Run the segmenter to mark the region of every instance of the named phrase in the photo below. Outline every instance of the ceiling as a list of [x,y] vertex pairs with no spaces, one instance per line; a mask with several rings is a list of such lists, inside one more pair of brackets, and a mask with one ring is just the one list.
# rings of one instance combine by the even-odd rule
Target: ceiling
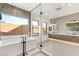
[[[43,17],[46,19],[51,19],[60,17],[65,16],[71,14],[78,13],[79,11],[79,3],[42,3],[42,10],[44,13]],[[38,3],[8,3],[10,4],[23,9],[29,11],[30,11],[38,5],[40,4]],[[36,17],[38,15],[40,10],[39,9],[41,8],[39,8],[35,9],[34,11],[32,11]]]
[[25,10],[30,11],[38,5],[40,4],[38,3],[8,3],[14,6],[18,7]]

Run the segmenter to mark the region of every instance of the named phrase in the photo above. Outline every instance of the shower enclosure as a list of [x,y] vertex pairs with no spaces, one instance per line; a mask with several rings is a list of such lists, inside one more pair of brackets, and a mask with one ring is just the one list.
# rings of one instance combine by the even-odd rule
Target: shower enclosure
[[47,35],[47,22],[44,22],[47,20],[42,19],[42,14],[43,16],[42,12],[43,13],[41,8],[42,8],[41,4],[40,4],[32,10],[31,11],[31,12],[26,11],[16,7],[8,4],[3,3],[1,4],[0,5],[0,13],[1,17],[0,18],[0,57],[1,55],[4,56],[16,56],[14,55],[18,56],[22,56],[20,55],[25,56],[30,55],[34,56],[35,55],[39,55],[41,53],[43,55],[49,55],[45,53],[45,49],[43,48],[45,45],[43,43],[44,40],[47,40],[48,36]]

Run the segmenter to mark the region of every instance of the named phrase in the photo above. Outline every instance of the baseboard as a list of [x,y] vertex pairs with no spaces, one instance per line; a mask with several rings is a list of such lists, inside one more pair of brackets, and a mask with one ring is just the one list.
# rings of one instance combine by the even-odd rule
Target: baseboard
[[76,46],[78,46],[79,48],[79,43],[71,42],[62,40],[49,38],[49,40],[58,42],[71,45]]

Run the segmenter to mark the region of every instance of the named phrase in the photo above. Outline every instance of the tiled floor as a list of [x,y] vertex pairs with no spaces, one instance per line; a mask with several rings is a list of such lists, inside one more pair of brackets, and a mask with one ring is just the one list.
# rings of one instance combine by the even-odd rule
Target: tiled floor
[[27,51],[28,55],[29,56],[46,56],[48,55],[43,52],[39,50],[41,49],[37,48],[29,51]]
[[61,42],[53,41],[54,40],[50,40],[43,43],[43,49],[50,53],[54,56],[79,56],[79,46],[73,45],[74,44],[69,44]]
[[[52,41],[54,40],[49,40],[44,42],[43,43],[43,50],[47,51],[49,53],[53,55],[51,56],[79,56],[79,46],[75,46],[71,44],[67,44],[62,42]],[[39,52],[38,53],[33,56],[45,56],[43,53]]]
[[40,52],[38,52],[34,55],[32,56],[47,56],[47,55],[39,51]]
[[[42,49],[44,52],[45,50],[47,54],[47,52],[53,56],[79,56],[79,43],[75,45],[73,44],[64,43],[62,40],[62,42],[56,41],[58,39],[51,39],[53,40],[48,40],[43,42],[43,46]],[[0,48],[0,55],[6,55],[6,56],[9,55],[16,55],[20,53],[21,51],[22,53],[22,49],[21,44],[16,44],[14,45],[3,47]],[[42,51],[41,53],[37,47],[36,49],[29,51],[28,50],[28,55],[31,56],[48,56],[44,53]],[[33,47],[35,46],[30,45]],[[32,44],[33,44],[33,43],[32,42]],[[37,43],[37,45],[38,45],[38,44]],[[14,50],[14,48],[15,48],[15,49]],[[8,53],[8,51],[9,51],[9,52]],[[1,54],[1,53],[2,53],[3,54]]]

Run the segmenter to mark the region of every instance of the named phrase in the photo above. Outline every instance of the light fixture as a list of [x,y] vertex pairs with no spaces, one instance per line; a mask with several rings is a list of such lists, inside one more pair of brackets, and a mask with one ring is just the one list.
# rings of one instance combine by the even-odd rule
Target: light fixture
[[72,4],[68,3],[70,4],[67,4],[68,7],[71,7]]
[[69,7],[73,4],[70,3],[62,3],[63,6],[65,6],[65,5]]
[[62,5],[66,5],[66,3],[62,3]]

